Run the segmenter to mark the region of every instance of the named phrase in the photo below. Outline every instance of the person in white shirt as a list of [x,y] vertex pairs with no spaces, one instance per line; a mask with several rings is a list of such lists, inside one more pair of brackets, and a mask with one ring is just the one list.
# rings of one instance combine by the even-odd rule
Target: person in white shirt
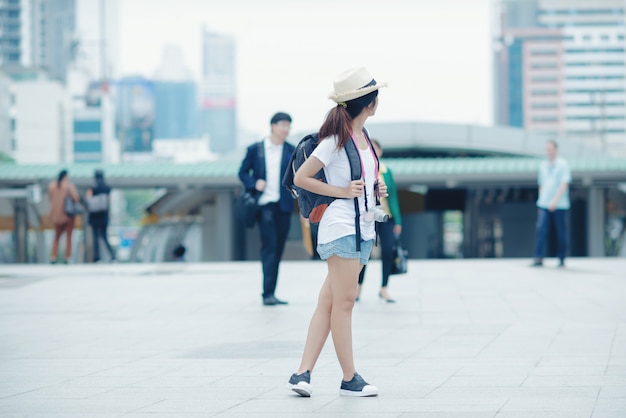
[[556,141],[550,139],[546,144],[546,153],[547,159],[542,162],[539,170],[538,181],[539,187],[537,205],[538,219],[537,217],[535,252],[532,266],[537,267],[543,266],[543,260],[550,223],[554,223],[557,234],[557,256],[559,260],[559,267],[565,267],[568,237],[567,230],[567,219],[570,207],[569,188],[571,181],[571,173],[567,162],[562,158],[558,157],[558,146]]
[[286,142],[290,129],[292,120],[290,114],[279,112],[272,117],[270,123],[272,133],[261,141],[251,145],[247,150],[246,156],[242,163],[239,173],[239,177],[246,189],[255,193],[258,197],[257,201],[259,208],[257,215],[261,241],[261,256],[263,275],[263,289],[262,298],[264,306],[282,305],[288,303],[275,297],[280,261],[282,257],[290,227],[291,216],[294,211],[294,204],[292,196],[286,188],[282,186],[281,181],[289,165],[289,161],[294,150],[294,146]]
[[[353,358],[352,341],[352,312],[357,294],[358,275],[364,265],[368,262],[375,234],[373,211],[376,200],[375,192],[376,186],[381,197],[387,195],[386,185],[378,180],[378,160],[364,129],[365,121],[376,113],[378,102],[378,90],[387,84],[376,82],[365,68],[361,67],[341,73],[334,83],[334,90],[329,97],[338,104],[328,114],[319,132],[320,142],[312,154],[295,174],[294,182],[297,186],[314,193],[337,198],[326,209],[319,224],[317,249],[321,258],[327,262],[328,273],[320,291],[317,306],[310,323],[304,351],[299,369],[289,379],[290,389],[302,396],[311,396],[310,375],[330,332],[343,374],[343,379],[340,386],[340,396],[376,396],[379,390],[365,381],[356,371]],[[343,146],[349,141],[354,141],[361,159],[362,179],[352,181],[349,161]],[[356,214],[354,198],[358,198],[360,234],[360,241],[357,241]],[[320,169],[324,169],[328,183],[317,181],[314,176]]]

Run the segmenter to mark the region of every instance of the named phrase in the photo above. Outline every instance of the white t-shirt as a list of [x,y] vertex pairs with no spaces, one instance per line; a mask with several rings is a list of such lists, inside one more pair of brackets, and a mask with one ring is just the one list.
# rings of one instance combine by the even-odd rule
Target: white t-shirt
[[269,138],[265,138],[263,141],[265,160],[266,186],[258,201],[258,205],[265,205],[269,203],[280,201],[280,181],[281,165],[283,150],[283,144],[273,144]]
[[[330,242],[342,237],[356,234],[354,200],[350,199],[337,199],[333,201],[324,213],[320,222],[318,232],[318,243],[322,244]],[[351,181],[351,172],[348,158],[344,148],[337,150],[337,135],[325,139],[316,147],[312,154],[324,164],[324,169],[328,184],[340,187],[347,187]],[[375,206],[374,187],[376,173],[374,156],[369,147],[364,150],[359,149],[364,173],[365,188],[367,193],[368,207],[372,208]],[[364,196],[358,197],[360,213],[361,236],[363,240],[375,239],[375,232],[374,221],[365,221],[365,205]]]

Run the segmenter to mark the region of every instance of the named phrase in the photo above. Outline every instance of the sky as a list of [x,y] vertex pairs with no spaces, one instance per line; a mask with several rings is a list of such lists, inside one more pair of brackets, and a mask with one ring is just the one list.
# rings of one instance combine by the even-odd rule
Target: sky
[[119,6],[119,75],[141,74],[151,78],[159,66],[163,48],[169,44],[181,47],[186,65],[197,80],[200,74],[202,25],[212,31],[232,34],[236,40],[238,124],[245,132],[267,133],[270,116],[277,111],[286,111],[293,116],[292,131],[317,130],[333,104],[328,98],[336,75],[349,68],[365,66],[376,80],[389,82],[389,88],[381,90],[378,110],[371,122],[405,121],[492,124],[491,0],[362,0],[356,1],[332,0],[175,0],[122,0]]

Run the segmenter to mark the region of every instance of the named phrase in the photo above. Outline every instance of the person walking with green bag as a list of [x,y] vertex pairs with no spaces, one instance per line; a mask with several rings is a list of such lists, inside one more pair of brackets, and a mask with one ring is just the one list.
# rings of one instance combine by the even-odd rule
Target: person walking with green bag
[[[397,189],[391,170],[380,161],[379,177],[387,186],[388,197],[381,197],[381,204],[385,212],[389,215],[389,221],[377,224],[377,231],[380,239],[382,268],[382,283],[378,298],[387,303],[395,303],[395,300],[390,297],[387,289],[390,275],[391,275],[394,260],[394,247],[402,231],[402,222]],[[366,269],[366,264],[359,274],[357,302],[360,299],[361,291]],[[372,139],[372,143],[376,152],[380,158],[383,154],[383,150],[380,144],[376,139]]]

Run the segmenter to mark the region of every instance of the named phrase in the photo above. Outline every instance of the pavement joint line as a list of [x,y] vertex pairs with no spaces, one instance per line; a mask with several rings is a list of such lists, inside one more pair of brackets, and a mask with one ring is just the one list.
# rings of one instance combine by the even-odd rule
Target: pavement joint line
[[[459,417],[474,411],[479,416],[567,415],[567,411],[596,415],[625,408],[622,403],[605,401],[626,387],[626,357],[620,353],[626,342],[626,308],[620,295],[626,294],[626,279],[613,273],[626,270],[626,259],[571,259],[572,271],[531,270],[518,259],[503,260],[409,260],[409,274],[401,278],[391,277],[390,288],[397,300],[395,307],[379,303],[370,293],[378,290],[379,280],[368,279],[364,286],[364,300],[355,310],[354,335],[355,359],[382,390],[377,402],[345,402],[335,391],[340,368],[329,339],[315,368],[319,376],[314,402],[292,400],[283,385],[298,362],[325,265],[313,262],[286,262],[281,265],[279,293],[291,302],[285,309],[268,310],[259,303],[260,263],[193,264],[171,275],[144,275],[136,266],[126,275],[114,276],[112,267],[105,265],[51,269],[55,276],[40,275],[32,266],[2,266],[3,273],[52,278],[21,287],[0,287],[0,333],[9,339],[0,342],[0,415],[42,416],[53,411],[59,416],[88,412],[109,416],[229,416],[327,414],[348,418],[387,411],[386,417],[428,414]],[[379,274],[380,262],[374,259],[368,276]]]

